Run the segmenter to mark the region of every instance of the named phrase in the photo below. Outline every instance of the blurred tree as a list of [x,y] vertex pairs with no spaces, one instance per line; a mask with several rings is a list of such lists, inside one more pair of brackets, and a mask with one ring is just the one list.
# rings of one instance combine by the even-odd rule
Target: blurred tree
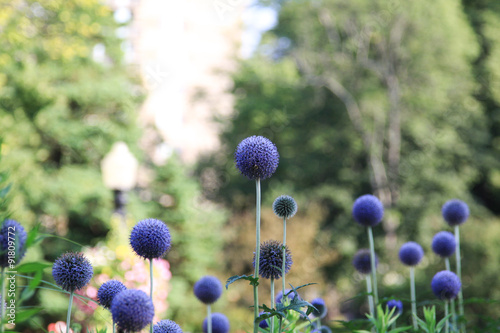
[[[1,31],[0,44],[2,51],[0,58],[0,129],[5,139],[5,153],[4,166],[10,170],[16,189],[13,194],[12,206],[17,218],[27,225],[40,221],[48,232],[54,232],[84,244],[95,242],[106,234],[112,200],[110,193],[102,184],[99,166],[102,158],[109,150],[112,143],[118,140],[127,141],[137,153],[136,142],[140,133],[136,125],[136,110],[142,94],[136,80],[122,61],[121,40],[115,37],[116,23],[109,8],[97,0],[79,1],[1,1],[0,22]],[[51,249],[47,248],[47,256],[57,256],[63,249],[54,243]],[[101,59],[93,57],[99,49],[105,52]]]
[[[154,165],[147,155],[139,150],[138,143],[141,133],[136,119],[138,107],[144,95],[133,66],[124,62],[122,48],[124,41],[116,36],[120,25],[113,19],[113,11],[100,0],[0,0],[0,132],[4,140],[1,171],[9,170],[13,187],[10,206],[13,216],[28,228],[38,222],[42,224],[41,232],[59,235],[81,244],[93,246],[104,240],[109,230],[113,201],[111,191],[103,186],[99,163],[115,141],[125,141],[139,160],[147,179],[129,193],[128,222],[130,227],[138,220],[149,217],[160,218],[171,227],[173,247],[167,258],[171,263],[173,298],[170,302],[170,312],[178,321],[192,328],[202,325],[194,320],[196,312],[180,311],[196,301],[191,289],[195,281],[209,270],[215,268],[222,239],[218,237],[224,215],[223,210],[214,208],[200,198],[200,190],[174,156],[163,166]],[[46,238],[41,245],[43,251],[33,255],[35,259],[52,260],[66,250],[81,250],[78,246],[58,239]],[[31,320],[43,326],[63,316],[53,311]],[[43,277],[51,281],[50,273]]]
[[[352,281],[351,258],[358,246],[367,247],[365,230],[353,222],[350,212],[353,200],[363,193],[375,193],[387,207],[382,227],[375,228],[377,251],[388,263],[381,270],[388,277],[381,280],[383,295],[409,290],[404,284],[406,271],[398,266],[397,253],[400,244],[408,239],[419,241],[428,250],[432,234],[446,227],[440,216],[441,205],[448,199],[456,197],[466,199],[477,219],[470,223],[481,225],[497,236],[500,232],[494,223],[481,219],[492,216],[490,212],[475,203],[471,189],[481,176],[483,166],[490,161],[488,121],[475,96],[477,86],[471,64],[480,52],[477,39],[458,0],[443,0],[430,2],[344,1],[292,1],[262,1],[279,10],[279,24],[265,35],[255,56],[242,62],[235,79],[236,112],[229,120],[220,119],[228,125],[223,135],[224,151],[208,157],[199,167],[202,182],[209,175],[219,175],[217,186],[206,185],[206,194],[214,198],[220,195],[242,217],[253,205],[253,186],[237,173],[229,157],[240,140],[249,135],[264,135],[275,142],[281,155],[279,169],[269,182],[264,182],[264,199],[270,204],[273,198],[266,197],[266,189],[304,196],[298,207],[318,203],[327,210],[317,242],[320,249],[333,248],[332,259],[321,267],[326,278],[344,295],[351,290],[345,285]],[[480,238],[464,240],[472,266],[464,268],[465,287],[479,268],[472,263],[493,255],[495,251]],[[429,258],[424,267],[427,277],[442,265],[429,251]],[[485,296],[485,289],[475,285],[467,294]],[[419,284],[422,290],[428,290],[428,282],[422,274]],[[473,226],[465,225],[464,232],[472,232]],[[431,298],[431,292],[420,295]],[[231,258],[241,257],[233,252]]]

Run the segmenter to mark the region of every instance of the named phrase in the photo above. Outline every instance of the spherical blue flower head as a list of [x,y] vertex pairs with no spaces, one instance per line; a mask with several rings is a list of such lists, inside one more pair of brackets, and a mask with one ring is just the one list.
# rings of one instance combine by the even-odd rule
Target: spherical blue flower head
[[387,302],[387,306],[390,312],[393,308],[397,308],[394,311],[394,315],[401,314],[402,314],[403,310],[403,305],[401,301],[392,299]]
[[281,218],[285,218],[287,219],[292,217],[296,214],[297,210],[297,204],[293,197],[286,195],[282,195],[275,199],[275,200],[273,204],[273,210],[276,215]]
[[127,289],[124,284],[116,280],[110,280],[101,285],[101,286],[98,290],[97,296],[99,304],[101,304],[104,308],[108,309],[111,307],[111,303],[113,299],[118,293]]
[[0,266],[6,268],[10,266],[8,261],[9,257],[9,241],[14,242],[15,249],[14,250],[14,258],[15,264],[18,264],[24,256],[26,251],[25,246],[27,234],[24,228],[15,220],[8,219],[4,221],[4,222],[0,230]]
[[431,247],[434,252],[438,255],[442,257],[449,257],[455,252],[456,248],[456,241],[454,236],[451,232],[445,231],[441,231],[436,234],[433,238]]
[[461,286],[460,280],[456,274],[450,271],[445,270],[440,272],[436,273],[431,282],[431,287],[433,292],[439,299],[444,300],[450,300],[455,298],[458,294],[460,290]]
[[468,219],[469,215],[469,209],[468,205],[464,202],[457,199],[453,199],[446,202],[442,207],[442,215],[445,220],[450,226],[454,226],[459,225],[463,223]]
[[223,290],[221,282],[217,278],[213,276],[204,276],[195,283],[194,288],[194,294],[199,300],[205,304],[211,304],[215,302],[221,295]]
[[111,306],[111,311],[113,320],[118,326],[120,328],[127,331],[140,331],[151,322],[154,316],[154,306],[149,296],[144,291],[133,289],[128,289],[117,294],[112,301]]
[[[259,323],[259,327],[264,329],[269,327],[269,325],[267,321],[268,320],[261,320]],[[262,311],[259,313],[259,317],[260,316],[266,313],[267,312]]]
[[[294,299],[296,296],[300,301],[301,299],[300,294],[296,293],[290,289],[285,289],[285,294],[287,299],[290,301]],[[283,297],[283,291],[281,291],[276,295],[275,300],[275,302],[278,303],[282,303]]]
[[424,252],[422,248],[418,243],[414,242],[407,242],[401,246],[399,253],[399,257],[402,263],[409,266],[416,266],[421,260],[424,254]]
[[171,239],[169,230],[165,223],[156,219],[146,219],[138,222],[132,230],[130,238],[130,243],[134,251],[140,256],[146,259],[160,258],[171,248]]
[[[212,329],[212,333],[228,333],[230,328],[230,324],[228,319],[224,314],[220,313],[213,313],[211,316]],[[208,322],[206,317],[203,322],[202,328],[204,333],[207,333],[208,329],[207,326]]]
[[171,320],[163,320],[154,325],[153,330],[154,333],[183,333],[182,329],[181,328],[178,324]]
[[[359,273],[364,274],[370,274],[371,272],[371,254],[369,249],[359,249],[355,255],[354,255],[352,263],[354,267]],[[378,265],[378,258],[375,254],[375,269]]]
[[310,303],[317,309],[312,311],[312,315],[315,317],[323,318],[326,316],[327,312],[327,308],[325,304],[325,301],[321,298],[314,298]]
[[89,260],[81,253],[65,253],[54,262],[52,270],[52,274],[56,284],[64,290],[71,292],[81,289],[88,284],[93,275],[93,268]]
[[270,178],[277,168],[279,161],[279,154],[275,145],[267,138],[260,136],[252,136],[242,140],[237,147],[234,155],[236,166],[243,175],[252,180]]
[[[261,277],[269,279],[271,278],[278,279],[282,276],[283,254],[282,250],[283,244],[275,240],[271,240],[265,242],[260,245],[260,251],[259,274]],[[285,260],[285,274],[289,272],[290,269],[293,262],[292,257],[290,251],[286,245],[285,247],[286,251]],[[254,252],[253,263],[255,268],[255,254]]]
[[368,195],[363,195],[356,199],[353,205],[352,210],[352,214],[355,220],[360,224],[366,226],[374,226],[381,222],[384,213],[384,209],[382,204],[378,198],[372,195],[366,194]]

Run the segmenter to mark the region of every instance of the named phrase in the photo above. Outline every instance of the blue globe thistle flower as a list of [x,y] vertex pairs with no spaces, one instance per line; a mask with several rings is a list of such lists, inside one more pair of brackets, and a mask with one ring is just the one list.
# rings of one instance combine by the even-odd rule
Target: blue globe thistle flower
[[[224,314],[220,313],[213,313],[211,316],[212,329],[212,333],[228,333],[230,328],[230,324],[228,319]],[[206,317],[203,322],[202,328],[204,333],[207,333],[207,328],[208,324],[207,319]]]
[[297,204],[293,197],[286,195],[282,195],[275,199],[275,200],[273,204],[273,210],[276,215],[281,218],[285,218],[288,219],[292,217],[296,214],[297,210]]
[[394,311],[394,315],[401,315],[403,311],[403,304],[400,300],[396,300],[392,299],[387,302],[387,306],[390,312],[393,308],[397,308]]
[[27,238],[27,234],[24,228],[16,221],[11,219],[8,219],[4,221],[0,230],[0,267],[6,268],[10,266],[8,261],[9,257],[9,237],[10,241],[14,241],[14,260],[16,265],[21,261],[25,254],[26,250],[25,245]]
[[[364,274],[370,274],[371,272],[371,254],[369,249],[359,249],[355,255],[354,255],[352,263],[354,267],[359,273]],[[377,268],[378,264],[378,258],[375,254],[375,268]]]
[[[297,294],[291,289],[285,289],[285,293],[284,293],[287,299],[290,301],[296,297],[299,299],[297,300],[301,300],[301,298],[299,294],[297,292]],[[283,291],[281,291],[276,295],[275,300],[276,304],[281,303],[282,303],[283,297]]]
[[52,270],[52,274],[56,284],[64,290],[71,292],[81,289],[88,284],[93,275],[93,268],[89,260],[81,253],[65,253],[54,262]]
[[456,274],[450,271],[445,270],[440,272],[436,273],[431,282],[431,287],[433,292],[439,299],[444,300],[450,300],[456,298],[460,290],[461,286],[460,280]]
[[111,311],[113,320],[118,326],[120,328],[127,331],[140,331],[150,323],[154,316],[154,306],[149,296],[144,291],[133,289],[127,289],[117,294],[112,301],[111,306]]
[[450,226],[454,226],[459,225],[463,223],[468,219],[469,215],[469,209],[468,205],[464,202],[457,199],[453,199],[446,202],[442,207],[442,215],[445,220]]
[[182,329],[181,328],[178,324],[171,320],[163,320],[154,325],[153,330],[154,333],[183,333]]
[[122,283],[116,280],[110,280],[101,285],[101,286],[98,290],[97,296],[99,304],[101,304],[104,308],[109,309],[111,306],[112,301],[115,296],[122,291],[127,290],[126,286]]
[[279,162],[279,154],[275,145],[267,138],[260,136],[251,136],[241,141],[237,147],[234,155],[236,166],[242,174],[251,180],[262,179],[262,180],[271,177],[276,170]]
[[134,251],[140,256],[146,259],[160,258],[171,248],[171,239],[169,230],[165,223],[156,219],[146,219],[140,221],[133,227],[130,238],[130,243]]
[[323,318],[326,316],[327,312],[327,308],[325,302],[322,298],[315,298],[309,303],[312,305],[317,309],[313,310],[311,314],[315,317],[319,318]]
[[355,220],[360,224],[366,226],[374,226],[381,222],[384,213],[384,209],[382,204],[378,198],[372,195],[366,194],[368,195],[363,195],[356,199],[353,205],[352,210],[352,214]]
[[433,251],[438,255],[442,257],[449,257],[455,252],[456,248],[456,241],[454,236],[451,232],[445,231],[438,232],[433,238],[431,246]]
[[422,248],[418,243],[414,242],[411,241],[406,243],[401,246],[399,253],[399,257],[402,263],[409,266],[416,266],[421,260],[424,254],[424,252]]
[[[271,240],[265,242],[260,245],[260,252],[259,275],[265,278],[269,279],[271,278],[278,279],[282,276],[283,254],[282,250],[283,244],[275,240]],[[285,260],[285,274],[288,273],[290,269],[293,262],[292,257],[290,251],[286,245],[285,247],[286,251]],[[255,268],[255,254],[254,252],[253,263]]]
[[[269,325],[267,321],[268,320],[261,320],[259,323],[259,327],[264,329],[269,327]],[[260,316],[264,314],[267,314],[267,312],[262,311],[259,313],[259,317]]]
[[204,276],[195,283],[194,288],[194,294],[199,300],[205,304],[211,304],[215,302],[221,295],[223,290],[221,282],[217,278],[213,276]]

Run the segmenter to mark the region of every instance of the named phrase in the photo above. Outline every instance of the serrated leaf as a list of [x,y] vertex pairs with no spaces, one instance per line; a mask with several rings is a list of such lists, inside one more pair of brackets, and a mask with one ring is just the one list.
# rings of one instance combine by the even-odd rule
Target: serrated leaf
[[228,289],[229,285],[239,280],[246,280],[250,282],[250,285],[254,286],[258,286],[259,284],[259,279],[258,277],[256,278],[252,276],[246,275],[242,275],[238,276],[233,276],[227,279],[225,287],[226,287],[226,291]]

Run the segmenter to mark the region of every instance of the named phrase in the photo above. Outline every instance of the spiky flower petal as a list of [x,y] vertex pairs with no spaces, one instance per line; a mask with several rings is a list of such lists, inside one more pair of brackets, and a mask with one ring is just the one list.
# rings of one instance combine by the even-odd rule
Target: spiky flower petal
[[382,204],[378,198],[372,195],[368,194],[367,195],[363,195],[356,199],[353,205],[352,210],[352,214],[355,220],[360,224],[366,226],[374,226],[381,222],[384,213],[384,209]]
[[151,322],[154,316],[154,306],[149,296],[144,291],[132,289],[128,289],[117,294],[114,298],[111,304],[111,311],[113,320],[118,326],[120,328],[124,330],[133,332],[142,330],[145,327]]
[[72,292],[80,289],[87,285],[93,275],[93,268],[89,260],[81,253],[70,253],[72,252],[64,254],[55,261],[53,265],[52,274],[56,284],[66,291]]
[[[370,274],[371,272],[371,257],[370,250],[368,249],[361,249],[354,255],[352,263],[355,269],[362,274]],[[378,265],[378,258],[375,254],[375,267],[379,266]]]
[[[260,252],[259,275],[265,278],[270,279],[272,276],[274,279],[278,279],[282,276],[283,254],[283,244],[275,240],[271,240],[265,242],[261,244],[260,248]],[[292,257],[290,251],[286,245],[285,247],[286,251],[285,260],[285,274],[289,272],[290,269],[293,262]],[[253,263],[255,268],[255,252],[254,254]]]
[[221,282],[216,277],[212,276],[204,276],[195,283],[194,288],[194,294],[199,300],[205,304],[211,304],[215,302],[221,295],[223,290]]
[[433,292],[439,299],[446,300],[450,300],[455,298],[458,294],[460,290],[461,286],[460,280],[456,274],[450,271],[445,270],[440,272],[436,273],[431,282],[431,287]]
[[446,202],[442,207],[442,215],[446,222],[451,226],[459,225],[465,223],[469,216],[469,209],[468,205],[464,202],[457,199],[453,199]]
[[424,252],[422,248],[418,243],[414,242],[407,242],[401,246],[399,253],[399,257],[402,263],[409,266],[416,266],[421,260],[423,258]]
[[[212,329],[212,333],[228,333],[230,328],[230,324],[228,319],[224,314],[220,313],[213,313],[211,316]],[[208,329],[208,325],[207,318],[205,318],[203,322],[202,328],[204,333],[207,333]]]
[[234,155],[236,166],[243,175],[252,180],[261,179],[266,179],[272,176],[276,170],[279,162],[279,154],[275,145],[267,138],[260,136],[251,136],[241,141],[237,147]]
[[104,308],[109,309],[111,306],[112,301],[115,296],[122,291],[127,290],[126,286],[122,283],[116,280],[110,280],[101,285],[101,286],[98,290],[97,296],[99,304],[101,304]]
[[273,210],[276,215],[281,218],[285,218],[288,219],[292,217],[296,214],[297,210],[297,204],[293,197],[286,195],[282,195],[275,199],[275,200],[273,204]]
[[146,219],[140,221],[133,227],[130,238],[130,243],[133,250],[140,256],[146,259],[160,258],[171,248],[171,239],[169,230],[165,223],[156,219]]
[[171,320],[163,320],[154,325],[153,330],[154,333],[183,333],[182,329],[181,328],[178,324]]

